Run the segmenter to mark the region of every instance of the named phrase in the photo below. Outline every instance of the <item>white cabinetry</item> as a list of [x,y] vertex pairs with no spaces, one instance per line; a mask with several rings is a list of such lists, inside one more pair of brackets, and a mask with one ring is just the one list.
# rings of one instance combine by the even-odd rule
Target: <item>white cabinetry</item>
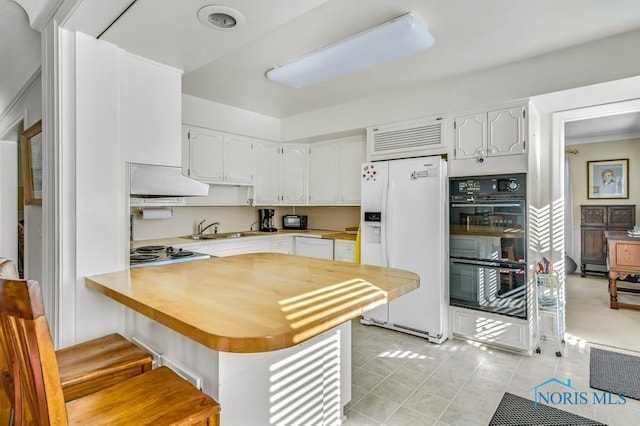
[[194,244],[176,245],[175,247],[187,249],[193,251],[220,257],[229,256],[238,254],[262,252],[269,252],[269,240],[265,238],[249,238],[245,239],[232,241],[223,241],[217,240],[205,242],[201,242]]
[[455,117],[454,122],[455,140],[454,159],[476,158],[480,163],[487,157],[527,153],[527,143],[526,139],[527,131],[527,109],[525,104],[513,107],[469,114]]
[[[122,146],[125,161],[138,163],[177,166],[181,165],[180,153],[181,87],[182,72],[123,51],[119,51],[120,66],[119,71],[121,75],[115,76],[119,85],[117,114],[120,120],[118,130],[123,137]],[[88,90],[94,102],[104,102],[94,84],[101,80],[94,74],[85,82],[94,81]],[[110,117],[97,113],[101,124],[106,125]],[[87,115],[97,112],[91,109],[86,112]],[[100,128],[95,128],[93,132],[100,132]],[[76,90],[80,91],[84,88],[80,86]],[[106,83],[101,89],[106,90]]]
[[332,239],[327,239],[308,237],[303,237],[295,236],[295,254],[299,256],[313,257],[322,259],[333,260],[334,256],[334,243]]
[[529,345],[530,339],[529,326],[527,321],[494,314],[454,307],[450,307],[451,324],[452,332],[456,336],[470,339],[492,345],[500,346],[521,351],[529,351]]
[[254,183],[255,169],[255,144],[252,139],[228,134],[208,129],[184,126],[183,131],[184,148],[183,153],[183,173],[191,177],[207,183],[218,184],[251,185]]
[[254,141],[236,136],[224,136],[224,175],[223,177],[225,182],[243,184],[253,184],[255,173],[255,146]]
[[269,244],[270,242],[270,252],[276,253],[289,254],[294,254],[294,236],[288,237],[279,237],[271,238]]
[[311,144],[309,151],[309,203],[313,205],[360,205],[360,166],[365,160],[365,142],[362,136],[357,136],[324,142]]
[[355,241],[347,240],[343,240],[335,239],[334,242],[334,260],[339,261],[350,262],[355,263]]
[[255,205],[305,205],[307,201],[307,145],[278,144],[265,142],[257,143],[256,152],[258,160],[256,173],[255,196]]

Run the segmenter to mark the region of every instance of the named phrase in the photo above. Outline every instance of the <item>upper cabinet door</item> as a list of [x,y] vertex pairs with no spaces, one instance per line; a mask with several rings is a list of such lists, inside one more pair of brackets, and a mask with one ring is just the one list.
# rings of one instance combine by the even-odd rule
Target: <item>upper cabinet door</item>
[[309,205],[360,205],[360,168],[365,159],[366,145],[363,136],[357,136],[311,144],[309,158]]
[[254,184],[255,166],[255,157],[254,142],[240,138],[226,136],[224,139],[224,181],[227,182],[250,184]]
[[[181,166],[181,150],[180,145],[182,104],[181,97],[181,88],[182,72],[122,51],[120,58],[122,75],[116,78],[122,89],[118,93],[118,110],[121,126],[119,130],[123,138],[123,153],[125,161],[160,165]],[[96,94],[95,88],[90,88],[87,95],[95,100]],[[99,117],[101,121],[106,123],[106,117]]]
[[525,134],[525,128],[524,124],[525,112],[524,105],[516,107],[488,112],[488,151],[490,156],[517,154],[521,154],[526,152]]
[[255,199],[255,204],[260,205],[275,205],[280,204],[280,157],[281,157],[279,145],[266,143],[256,143],[255,149],[257,161],[256,166]]
[[309,204],[326,204],[333,205],[337,204],[339,200],[338,193],[339,179],[338,148],[337,144],[314,144],[310,147],[309,154]]
[[189,153],[189,167],[187,173],[190,177],[206,182],[211,183],[222,182],[224,178],[223,162],[224,144],[223,136],[220,134],[200,129],[188,129]]
[[454,122],[455,130],[455,153],[454,157],[457,159],[467,158],[482,157],[486,156],[487,142],[487,113],[481,113],[464,116],[456,117]]
[[287,204],[303,205],[307,203],[307,191],[306,193],[307,181],[306,177],[307,171],[307,146],[282,145],[281,152],[281,197],[282,203]]
[[361,165],[365,160],[365,142],[361,137],[355,139],[346,141],[338,146],[338,167],[339,171],[338,198],[339,203],[345,205],[360,205],[361,197],[361,180],[360,175]]

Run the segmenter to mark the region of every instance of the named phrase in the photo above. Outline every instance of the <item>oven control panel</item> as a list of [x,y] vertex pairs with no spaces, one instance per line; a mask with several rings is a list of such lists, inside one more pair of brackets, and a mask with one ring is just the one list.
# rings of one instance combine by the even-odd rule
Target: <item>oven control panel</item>
[[520,198],[526,196],[526,174],[516,174],[512,175],[503,175],[450,178],[450,195],[451,199],[456,199],[467,198],[471,196],[475,199],[481,198],[488,199],[514,198],[512,197]]

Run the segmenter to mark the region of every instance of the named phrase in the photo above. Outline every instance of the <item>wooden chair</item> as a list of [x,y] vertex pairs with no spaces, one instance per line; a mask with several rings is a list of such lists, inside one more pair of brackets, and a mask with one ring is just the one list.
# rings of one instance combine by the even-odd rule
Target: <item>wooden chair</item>
[[[56,351],[56,354],[65,402],[69,401],[95,392],[145,372],[151,370],[153,358],[151,354],[116,333],[114,333]],[[8,402],[2,401],[0,405],[0,420],[4,422],[11,419],[13,404],[12,398],[13,394],[11,381],[7,373],[7,361],[0,355],[0,368],[2,384]],[[4,258],[0,258],[0,278],[19,279],[18,270],[14,262]]]
[[168,424],[200,424],[219,425],[220,406],[214,399],[199,391],[166,367],[155,369],[86,396],[65,403],[57,360],[44,311],[40,287],[37,281],[0,279],[0,342],[8,363],[8,375],[13,384],[13,398],[15,409],[15,425],[29,424],[45,425],[89,424],[93,425]]

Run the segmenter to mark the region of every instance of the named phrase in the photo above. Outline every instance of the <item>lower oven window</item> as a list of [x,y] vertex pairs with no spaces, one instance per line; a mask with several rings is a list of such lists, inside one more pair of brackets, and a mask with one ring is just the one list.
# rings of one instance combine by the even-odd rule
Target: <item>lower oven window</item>
[[526,290],[527,286],[526,271],[524,260],[524,239],[520,239],[478,236],[458,236],[452,235],[450,239],[450,264],[449,271],[450,293],[450,305],[482,310],[527,319]]

